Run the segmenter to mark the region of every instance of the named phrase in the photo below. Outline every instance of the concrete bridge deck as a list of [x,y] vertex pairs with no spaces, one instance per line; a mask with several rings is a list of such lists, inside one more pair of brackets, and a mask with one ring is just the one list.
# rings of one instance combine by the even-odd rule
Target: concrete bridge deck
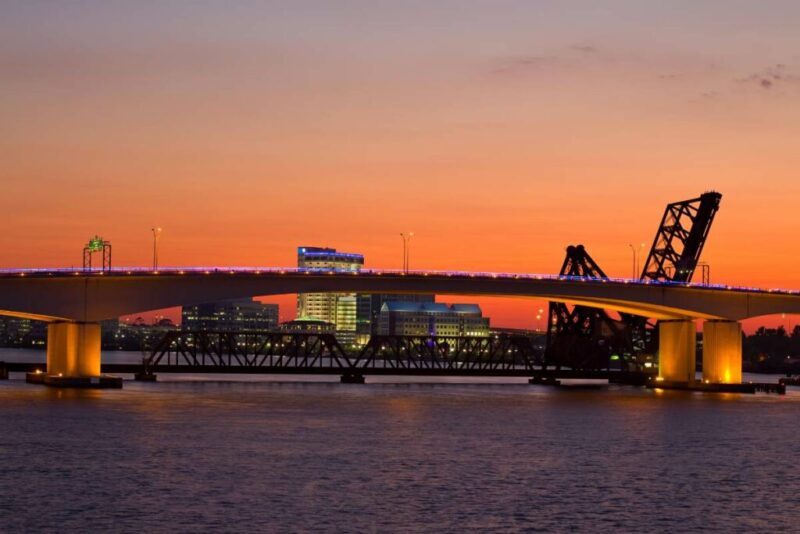
[[781,313],[800,313],[800,291],[621,279],[597,279],[541,274],[448,271],[425,271],[365,270],[354,272],[313,269],[240,267],[175,267],[155,271],[139,268],[117,268],[110,271],[88,271],[69,269],[28,269],[0,270],[0,313],[52,321],[94,322],[123,315],[176,306],[198,304],[225,299],[307,292],[412,293],[476,295],[536,298],[608,309],[660,319],[677,319],[690,318],[736,320]]

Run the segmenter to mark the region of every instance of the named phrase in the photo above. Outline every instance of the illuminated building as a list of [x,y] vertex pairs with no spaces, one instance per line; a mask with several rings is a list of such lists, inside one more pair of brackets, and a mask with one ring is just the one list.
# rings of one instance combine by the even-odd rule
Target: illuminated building
[[[298,293],[297,318],[308,318],[334,324],[337,337],[343,344],[354,344],[356,335],[357,313],[357,299],[355,293]],[[308,269],[332,270],[348,272],[359,272],[364,265],[364,257],[360,254],[340,252],[332,248],[306,247],[298,247],[298,267]]]
[[300,318],[295,320],[286,322],[279,325],[278,330],[289,333],[325,334],[335,334],[335,324],[308,318]]
[[6,316],[0,316],[0,346],[11,347],[41,347],[45,346],[47,337],[47,323],[41,321],[25,318],[21,318]]
[[457,304],[406,302],[394,301],[383,303],[379,316],[378,334],[386,335],[425,336],[448,337],[488,337],[490,333],[489,318],[482,316],[482,312],[479,306],[475,304]]
[[364,344],[368,342],[370,335],[377,334],[379,329],[380,317],[380,313],[384,303],[393,302],[435,303],[435,295],[423,294],[359,294],[357,298],[357,343]]
[[227,331],[242,331],[271,330],[277,328],[279,308],[277,304],[266,304],[250,299],[242,299],[183,307],[182,314],[181,329],[186,330]]
[[142,351],[152,350],[165,336],[169,332],[179,329],[169,318],[157,318],[149,325],[141,316],[132,321],[127,318],[124,322],[117,319],[101,322],[102,340],[102,349],[107,350],[119,350]]

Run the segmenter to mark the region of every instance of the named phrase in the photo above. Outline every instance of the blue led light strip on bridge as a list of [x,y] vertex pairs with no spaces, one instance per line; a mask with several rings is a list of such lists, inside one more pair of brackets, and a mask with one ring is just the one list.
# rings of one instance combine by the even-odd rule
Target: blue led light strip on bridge
[[752,287],[666,281],[657,281],[620,278],[597,279],[576,276],[545,274],[452,271],[427,271],[423,270],[407,271],[392,269],[363,269],[359,271],[345,269],[319,268],[215,266],[195,267],[170,267],[160,268],[156,271],[146,267],[117,267],[104,271],[98,267],[86,270],[71,268],[46,268],[0,269],[0,277],[49,276],[115,276],[138,275],[175,275],[198,274],[210,275],[239,274],[335,274],[351,276],[379,276],[384,275],[402,277],[443,277],[532,280],[569,281],[601,284],[606,283],[651,286],[686,287],[696,289],[724,290],[793,295],[800,295],[800,290],[788,289],[768,289]]

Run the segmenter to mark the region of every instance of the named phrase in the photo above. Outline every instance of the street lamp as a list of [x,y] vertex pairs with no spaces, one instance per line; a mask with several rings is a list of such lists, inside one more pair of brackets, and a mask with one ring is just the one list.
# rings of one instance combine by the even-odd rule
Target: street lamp
[[632,279],[637,279],[637,273],[639,273],[641,268],[641,254],[645,246],[645,243],[641,243],[638,249],[638,251],[632,244],[628,244],[632,251]]
[[158,243],[160,235],[162,231],[162,228],[158,227],[156,228],[152,228],[151,230],[153,234],[153,271],[157,271],[158,267]]
[[638,255],[636,272],[634,276],[635,279],[640,274],[642,270],[641,261],[642,254],[644,250],[645,244],[646,243],[641,243],[639,248]]
[[634,279],[635,281],[636,275],[636,250],[633,245],[629,243],[629,247],[631,248],[632,252],[632,279]]
[[403,272],[408,272],[409,268],[410,259],[410,245],[411,239],[414,234],[412,231],[407,233],[400,233],[401,237],[403,240]]

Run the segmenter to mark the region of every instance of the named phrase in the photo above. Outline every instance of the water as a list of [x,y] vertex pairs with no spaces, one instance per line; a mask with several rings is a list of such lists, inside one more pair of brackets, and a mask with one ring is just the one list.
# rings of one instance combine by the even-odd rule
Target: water
[[540,531],[640,532],[645,531],[796,531],[796,511],[800,487],[795,464],[800,448],[795,438],[800,392],[784,396],[700,394],[610,386],[599,389],[561,389],[515,383],[383,384],[349,385],[322,382],[238,381],[211,381],[207,378],[145,384],[126,382],[124,389],[95,391],[58,390],[25,384],[22,380],[0,381],[0,532],[321,532]]

